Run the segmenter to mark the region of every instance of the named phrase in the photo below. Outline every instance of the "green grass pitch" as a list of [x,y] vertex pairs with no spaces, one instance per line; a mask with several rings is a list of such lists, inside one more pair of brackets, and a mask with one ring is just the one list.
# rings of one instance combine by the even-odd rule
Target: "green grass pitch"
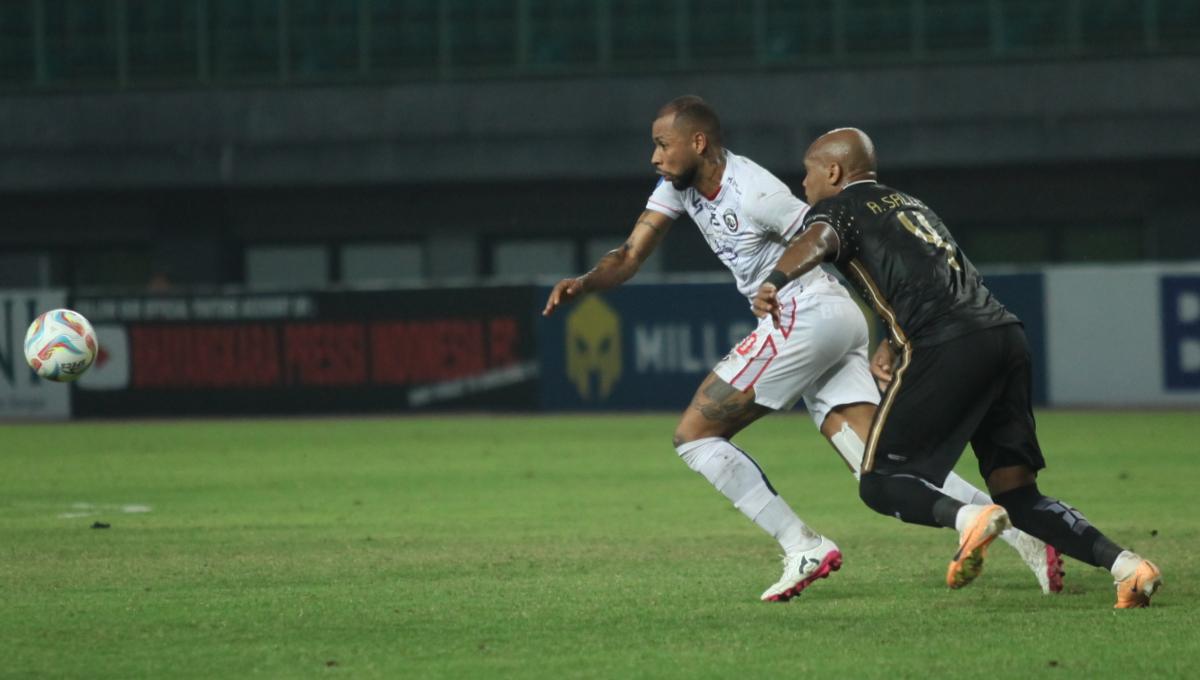
[[[1196,677],[1200,670],[1200,617],[1196,614],[1200,419],[1196,413],[1045,413],[1038,420],[1050,467],[1042,474],[1042,490],[1071,502],[1114,539],[1153,558],[1164,571],[1165,587],[1149,610],[1116,612],[1108,573],[1068,560],[1066,593],[1044,597],[1013,551],[997,541],[981,580],[959,592],[943,586],[945,567],[957,541],[954,532],[906,525],[871,512],[858,500],[852,477],[804,415],[768,417],[738,438],[804,519],[840,543],[845,567],[789,604],[762,604],[757,596],[779,576],[775,545],[678,459],[670,445],[674,415],[536,416],[97,423],[0,426],[0,677],[356,677],[857,678],[958,677]],[[978,480],[969,451],[959,469],[971,481]]]

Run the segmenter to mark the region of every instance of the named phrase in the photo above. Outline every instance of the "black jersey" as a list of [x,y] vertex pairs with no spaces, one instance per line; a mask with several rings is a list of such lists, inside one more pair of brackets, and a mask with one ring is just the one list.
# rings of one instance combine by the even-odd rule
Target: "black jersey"
[[805,219],[804,229],[816,222],[830,223],[840,238],[840,249],[832,261],[888,324],[892,339],[900,345],[928,346],[939,344],[981,329],[1019,322],[1018,318],[1002,306],[983,285],[982,278],[961,251],[940,218],[919,199],[872,181],[850,184],[838,194],[815,204]]

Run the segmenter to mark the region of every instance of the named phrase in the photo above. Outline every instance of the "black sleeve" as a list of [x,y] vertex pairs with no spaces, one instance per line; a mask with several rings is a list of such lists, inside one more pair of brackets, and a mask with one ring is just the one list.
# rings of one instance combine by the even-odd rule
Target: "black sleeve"
[[827,260],[839,265],[849,261],[858,253],[860,232],[855,223],[854,216],[848,201],[839,195],[824,199],[812,206],[803,223],[802,230],[807,230],[813,223],[822,222],[829,224],[838,236],[839,244],[838,252]]

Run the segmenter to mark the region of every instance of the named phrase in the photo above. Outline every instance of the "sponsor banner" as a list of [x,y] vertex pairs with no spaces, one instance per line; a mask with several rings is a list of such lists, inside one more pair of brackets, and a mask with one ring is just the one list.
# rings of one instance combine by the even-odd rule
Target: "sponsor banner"
[[160,298],[79,298],[75,306],[115,340],[103,362],[76,393],[76,412],[82,416],[295,413],[397,411],[421,408],[484,408],[519,410],[535,407],[537,371],[532,320],[532,287],[477,289],[318,293]]
[[[560,309],[553,317],[539,320],[538,335],[543,368],[541,386],[542,406],[549,410],[638,409],[675,410],[684,408],[707,373],[755,329],[757,320],[750,311],[747,301],[728,283],[699,284],[629,285],[604,293],[591,295]],[[1035,364],[1034,402],[1043,403],[1046,395],[1043,284],[1041,274],[1007,274],[989,276],[986,281],[998,298],[1023,320]],[[877,316],[860,302],[875,338],[879,335]]]
[[45,311],[66,306],[65,291],[44,289],[40,290],[0,290],[0,419],[57,419],[70,417],[70,385],[41,380],[27,365],[24,356],[24,337],[29,326],[36,317]]
[[550,410],[631,409],[683,409],[708,371],[757,326],[746,301],[731,284],[689,284],[631,285],[581,298],[558,310],[552,317],[539,319],[538,333],[542,365],[541,395],[543,407]]
[[1164,383],[1166,389],[1175,392],[1187,392],[1200,393],[1200,275],[1185,276],[1164,276],[1161,280],[1161,303]]

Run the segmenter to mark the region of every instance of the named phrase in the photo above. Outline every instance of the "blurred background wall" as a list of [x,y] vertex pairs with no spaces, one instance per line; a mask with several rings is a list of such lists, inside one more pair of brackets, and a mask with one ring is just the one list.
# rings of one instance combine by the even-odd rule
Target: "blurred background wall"
[[[1191,259],[1200,257],[1188,184],[1200,175],[1200,8],[1196,0],[646,0],[7,0],[0,4],[0,286],[178,290],[232,284],[254,288],[401,285],[507,280],[580,272],[625,236],[651,189],[649,126],[657,106],[682,93],[700,93],[722,113],[729,148],[758,160],[799,191],[802,155],[811,138],[832,126],[860,125],[876,138],[885,180],[919,194],[943,215],[970,256],[981,265]],[[679,225],[646,268],[653,273],[710,271],[720,266],[690,225]]]

